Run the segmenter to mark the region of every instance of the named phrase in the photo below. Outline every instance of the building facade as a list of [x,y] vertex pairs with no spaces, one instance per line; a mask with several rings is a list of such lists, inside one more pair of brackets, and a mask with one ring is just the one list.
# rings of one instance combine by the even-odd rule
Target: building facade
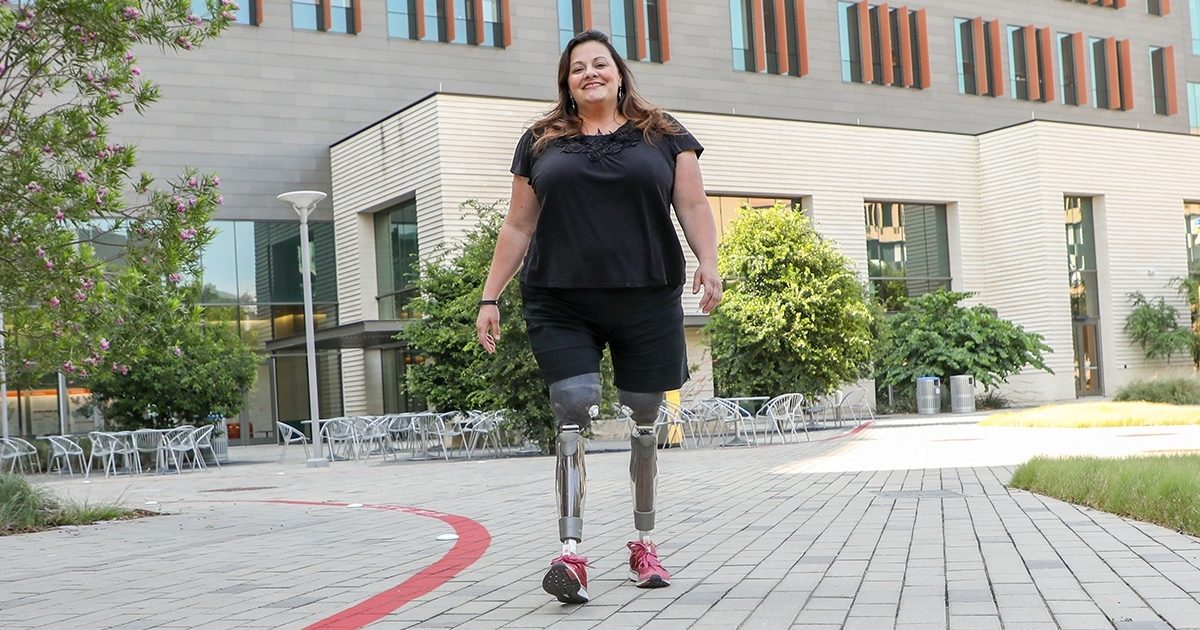
[[[1200,0],[1019,0],[983,5],[965,0],[928,0],[907,5],[821,0],[246,0],[237,24],[201,49],[180,55],[144,50],[137,61],[164,97],[143,116],[125,118],[114,133],[138,147],[141,168],[166,176],[188,165],[221,173],[225,199],[207,277],[256,337],[270,360],[240,426],[304,417],[302,320],[288,289],[248,292],[228,278],[247,278],[268,261],[237,256],[232,273],[220,263],[297,219],[275,196],[285,190],[314,189],[332,193],[315,217],[332,236],[333,258],[314,273],[336,299],[319,308],[322,413],[375,413],[414,404],[400,387],[404,366],[418,359],[390,340],[402,320],[413,260],[462,235],[472,223],[459,207],[468,198],[488,202],[508,197],[511,150],[523,128],[549,106],[560,47],[573,33],[590,26],[609,32],[630,61],[643,96],[674,113],[707,147],[701,163],[719,225],[726,226],[740,204],[793,199],[857,265],[864,280],[885,298],[947,287],[971,292],[1005,317],[1046,336],[1053,373],[1026,373],[1012,380],[1009,397],[1032,401],[1111,393],[1127,380],[1182,367],[1145,361],[1122,331],[1130,290],[1163,297],[1186,314],[1186,303],[1166,282],[1189,271],[1200,212],[1200,73]],[[706,387],[703,350],[693,329],[704,320],[686,298],[699,389]]]

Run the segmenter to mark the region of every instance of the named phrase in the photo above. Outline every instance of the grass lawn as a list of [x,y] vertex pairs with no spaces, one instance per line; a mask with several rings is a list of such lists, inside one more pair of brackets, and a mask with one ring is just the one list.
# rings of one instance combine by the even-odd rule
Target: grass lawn
[[1200,456],[1191,454],[1121,458],[1074,457],[1068,458],[1034,458],[1017,469],[1010,483],[1014,487],[1142,521],[1156,524],[1195,536],[1200,536]]
[[23,477],[10,474],[0,474],[0,536],[39,531],[65,525],[84,525],[106,520],[123,520],[155,514],[144,510],[130,510],[111,504],[92,505],[86,504],[80,505],[58,500],[42,489],[31,486]]
[[980,422],[980,426],[1009,427],[1078,428],[1200,424],[1200,406],[1166,404],[1142,402],[1089,402],[1051,405],[1022,410],[992,414]]

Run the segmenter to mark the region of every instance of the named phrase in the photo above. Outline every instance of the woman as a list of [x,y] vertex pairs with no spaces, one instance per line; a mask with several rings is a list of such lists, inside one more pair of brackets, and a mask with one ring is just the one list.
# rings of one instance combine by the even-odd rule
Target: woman
[[688,377],[681,297],[685,271],[683,253],[669,213],[672,205],[699,264],[692,283],[693,295],[704,290],[700,305],[705,314],[720,302],[722,289],[717,270],[715,225],[703,186],[698,160],[703,148],[678,122],[638,96],[630,70],[603,33],[592,30],[578,34],[566,46],[558,66],[558,99],[552,110],[523,134],[514,152],[511,205],[499,235],[476,324],[479,342],[492,353],[499,336],[498,297],[524,261],[521,284],[526,324],[539,369],[548,386],[557,427],[556,474],[562,554],[552,560],[542,587],[564,603],[588,602],[586,560],[577,554],[577,543],[582,540],[582,513],[585,484],[582,432],[598,412],[601,395],[599,365],[604,345],[610,348],[620,403],[629,409],[635,425],[631,439],[631,479],[638,541],[629,542],[631,578],[641,588],[667,587],[670,577],[659,561],[649,534],[654,526],[654,497],[657,474],[654,423],[665,391],[678,389]]

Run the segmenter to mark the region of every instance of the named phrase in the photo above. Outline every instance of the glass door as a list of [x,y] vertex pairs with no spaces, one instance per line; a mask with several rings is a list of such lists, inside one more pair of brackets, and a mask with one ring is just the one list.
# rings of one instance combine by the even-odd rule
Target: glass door
[[1077,396],[1094,396],[1103,394],[1101,378],[1101,362],[1099,344],[1099,330],[1098,321],[1085,320],[1073,322],[1075,388]]

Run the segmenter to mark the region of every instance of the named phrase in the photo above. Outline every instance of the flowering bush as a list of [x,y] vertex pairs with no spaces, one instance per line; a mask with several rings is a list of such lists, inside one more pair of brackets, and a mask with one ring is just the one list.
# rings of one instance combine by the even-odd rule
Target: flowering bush
[[[5,321],[2,373],[11,385],[25,387],[58,370],[83,379],[100,370],[128,371],[128,365],[112,365],[105,357],[120,326],[137,326],[129,297],[181,290],[185,278],[196,276],[199,249],[212,237],[207,223],[220,199],[217,177],[189,171],[161,185],[147,175],[133,176],[135,149],[110,138],[108,122],[131,108],[140,113],[160,96],[156,85],[142,78],[133,49],[151,44],[167,50],[187,50],[218,34],[231,20],[229,0],[209,2],[209,22],[190,14],[190,3],[183,0],[47,0],[15,4],[0,0],[0,162],[0,309]],[[164,307],[186,308],[184,300],[168,300]]]

